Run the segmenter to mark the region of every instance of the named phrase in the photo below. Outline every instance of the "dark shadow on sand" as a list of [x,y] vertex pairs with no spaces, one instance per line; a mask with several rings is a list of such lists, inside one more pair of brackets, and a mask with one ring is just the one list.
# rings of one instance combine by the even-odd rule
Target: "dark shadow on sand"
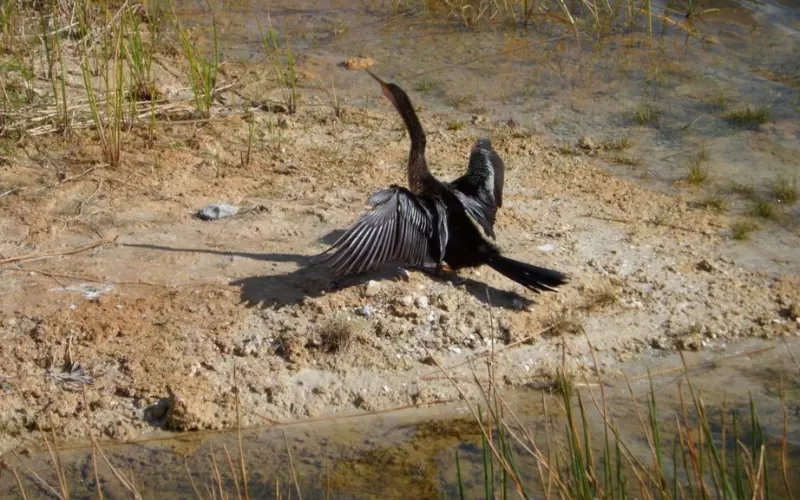
[[[256,306],[264,308],[279,307],[300,303],[306,297],[315,298],[334,291],[365,284],[370,280],[379,281],[405,279],[405,273],[397,266],[387,265],[373,271],[359,275],[342,277],[334,277],[329,268],[322,263],[323,256],[279,253],[257,253],[217,250],[198,248],[185,248],[146,244],[122,244],[126,246],[161,251],[209,254],[223,256],[233,256],[272,262],[296,262],[301,268],[287,274],[281,274],[249,277],[235,280],[228,284],[241,288],[241,301],[250,306]],[[467,292],[483,303],[489,303],[493,306],[510,309],[517,309],[532,304],[533,300],[514,292],[496,288],[470,278],[461,277],[454,273],[444,273],[440,276],[428,275],[431,279],[441,282],[448,282],[455,286],[464,286]],[[337,239],[343,231],[335,230],[320,238],[320,241],[329,245]]]

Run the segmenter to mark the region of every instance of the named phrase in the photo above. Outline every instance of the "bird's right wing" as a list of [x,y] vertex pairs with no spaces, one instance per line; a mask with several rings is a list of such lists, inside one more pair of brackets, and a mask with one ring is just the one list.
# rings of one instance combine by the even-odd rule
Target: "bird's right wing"
[[438,229],[440,216],[433,203],[415,195],[408,190],[399,186],[392,186],[372,194],[368,202],[373,208],[361,216],[329,249],[330,253],[325,260],[337,275],[361,273],[383,264],[393,262],[419,266],[432,262],[441,261],[442,236]]

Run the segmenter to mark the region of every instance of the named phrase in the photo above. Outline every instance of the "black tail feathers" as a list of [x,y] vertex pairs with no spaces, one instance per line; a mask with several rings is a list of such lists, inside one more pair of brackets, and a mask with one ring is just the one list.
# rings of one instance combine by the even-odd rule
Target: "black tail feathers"
[[499,255],[492,255],[486,259],[486,264],[495,270],[508,278],[533,291],[539,292],[544,291],[556,291],[556,288],[568,282],[570,278],[566,275],[557,271],[532,265]]

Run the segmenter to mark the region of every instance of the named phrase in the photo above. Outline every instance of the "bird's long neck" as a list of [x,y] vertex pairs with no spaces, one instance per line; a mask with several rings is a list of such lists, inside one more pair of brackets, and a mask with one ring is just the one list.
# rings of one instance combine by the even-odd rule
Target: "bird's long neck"
[[410,190],[416,194],[420,194],[426,190],[431,184],[437,182],[431,173],[428,167],[425,154],[426,144],[426,137],[424,131],[420,122],[409,102],[407,105],[400,106],[398,110],[403,120],[408,131],[411,142],[408,165],[408,182]]

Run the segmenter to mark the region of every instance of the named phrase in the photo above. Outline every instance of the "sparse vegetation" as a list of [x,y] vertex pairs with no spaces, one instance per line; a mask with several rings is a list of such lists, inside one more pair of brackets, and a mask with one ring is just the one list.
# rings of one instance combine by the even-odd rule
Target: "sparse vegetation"
[[634,122],[640,125],[648,125],[656,123],[661,115],[661,111],[659,107],[655,105],[647,103],[640,104],[634,111],[632,118]]
[[688,183],[692,185],[699,185],[706,181],[708,177],[708,172],[703,163],[695,159],[692,159],[687,167],[687,173],[685,178]]
[[611,306],[615,304],[619,301],[619,290],[617,286],[610,282],[602,282],[599,286],[587,290],[582,308],[587,311],[597,311]]
[[426,80],[419,83],[415,86],[415,90],[422,93],[426,94],[432,90],[434,89],[435,85],[433,82]]
[[462,121],[458,120],[454,120],[447,123],[447,129],[451,131],[458,131],[464,129],[465,125],[466,124]]
[[757,129],[769,120],[769,108],[762,106],[746,106],[746,107],[728,112],[723,117],[730,125],[737,127]]
[[720,189],[716,188],[701,201],[700,205],[719,213],[725,212],[729,203],[728,199],[724,192]]
[[687,167],[687,172],[684,179],[690,184],[696,186],[701,184],[708,179],[708,170],[705,164],[709,157],[709,153],[705,146],[701,146],[690,158]]
[[772,196],[776,202],[790,205],[796,203],[798,200],[798,191],[796,179],[790,180],[783,177],[779,177],[773,182],[771,192],[772,190]]
[[731,237],[735,240],[741,241],[749,239],[750,233],[758,228],[755,224],[749,221],[737,221],[731,225]]
[[558,147],[558,152],[563,155],[568,156],[577,156],[581,155],[581,151],[577,148],[567,143],[564,143]]
[[194,98],[195,109],[201,118],[206,118],[210,116],[211,104],[214,98],[219,62],[218,33],[215,13],[211,13],[212,32],[213,36],[212,40],[213,44],[210,57],[204,56],[201,52],[196,40],[191,39],[187,30],[182,26],[174,9],[174,5],[170,2],[173,12],[172,20],[179,37],[184,56],[188,62],[189,66],[188,75]]
[[320,333],[321,342],[323,350],[330,353],[343,352],[347,350],[353,340],[366,331],[366,323],[363,318],[352,316],[346,313],[337,313],[323,324]]
[[729,99],[726,94],[721,88],[717,88],[713,94],[708,98],[708,102],[710,106],[713,110],[720,111],[724,111],[727,107]]
[[743,184],[733,181],[729,184],[729,190],[732,194],[736,194],[745,198],[750,199],[755,199],[757,193],[754,185],[750,184]]
[[626,136],[618,139],[606,139],[601,142],[601,148],[606,151],[620,151],[628,149],[632,147],[633,145],[632,141]]
[[554,312],[550,314],[549,329],[547,333],[550,336],[560,336],[570,334],[577,334],[583,332],[583,323],[581,318],[576,310],[566,305]]
[[285,55],[281,53],[281,48],[278,40],[277,35],[270,25],[266,35],[259,22],[259,30],[261,35],[262,43],[270,61],[270,63],[282,93],[284,103],[289,114],[296,113],[299,97],[297,86],[298,77],[295,62],[295,57],[290,44],[287,40],[284,51]]
[[772,219],[775,215],[775,211],[774,206],[771,201],[758,199],[759,200],[755,200],[751,203],[749,211],[751,215],[761,218],[766,219]]
[[608,156],[609,160],[614,163],[635,167],[642,165],[643,161],[643,155],[627,154],[621,154],[619,153]]

